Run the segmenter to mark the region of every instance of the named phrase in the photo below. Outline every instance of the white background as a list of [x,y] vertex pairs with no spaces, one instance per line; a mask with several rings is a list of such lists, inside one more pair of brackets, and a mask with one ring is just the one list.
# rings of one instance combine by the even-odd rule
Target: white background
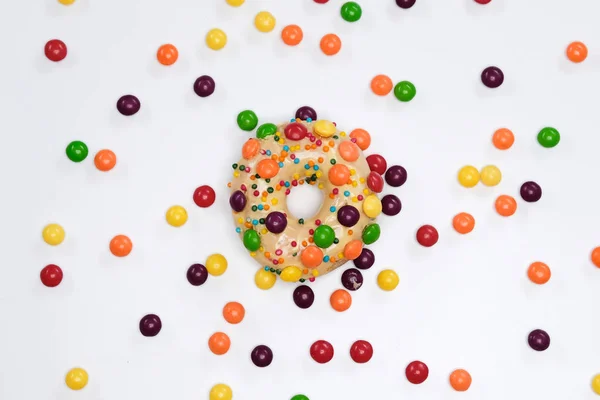
[[[221,381],[232,386],[235,400],[285,400],[300,392],[313,400],[418,399],[594,399],[589,380],[600,371],[599,272],[589,261],[590,251],[600,243],[598,203],[600,46],[599,5],[591,0],[494,0],[484,7],[471,0],[419,0],[411,10],[398,9],[393,0],[362,0],[363,19],[349,25],[339,17],[340,0],[319,6],[310,0],[248,1],[240,9],[227,6],[224,0],[79,0],[69,8],[51,0],[5,1],[0,12],[1,69],[0,77],[2,208],[0,267],[0,398],[8,400],[207,399],[209,388]],[[251,107],[263,122],[283,122],[306,103],[347,131],[361,126],[373,134],[372,149],[408,169],[408,183],[390,191],[402,198],[403,210],[396,218],[381,216],[382,238],[372,247],[377,259],[348,312],[337,313],[329,307],[329,294],[340,285],[341,268],[314,283],[316,302],[308,311],[297,308],[291,299],[292,285],[280,283],[263,293],[252,283],[256,267],[233,232],[226,184],[247,134],[236,127],[236,114]],[[370,78],[380,73],[414,82],[418,92],[412,103],[400,103],[391,95],[382,99],[369,92]],[[456,181],[457,170],[464,165],[497,164],[504,174],[500,186],[463,189]],[[199,287],[189,285],[185,277],[188,266],[217,251],[229,258],[229,271]],[[332,363],[318,366],[308,355],[309,344],[318,339],[330,340],[336,352]],[[415,358],[428,363],[431,377],[421,386],[410,385],[404,377],[404,367]],[[347,352],[356,339],[370,340],[376,353],[368,365],[353,364]],[[62,266],[65,276],[61,286],[50,290],[39,282],[39,271],[49,262]],[[66,372],[77,365],[87,369],[91,380],[83,391],[72,392],[63,384]],[[243,302],[248,314],[241,325],[229,326],[221,316],[222,305],[231,300]],[[62,224],[68,234],[62,246],[50,247],[41,240],[41,228],[50,221]],[[217,203],[210,209],[198,209],[191,199],[195,187],[209,183],[217,191]],[[552,268],[552,279],[544,286],[533,285],[526,277],[527,266],[538,259]],[[506,77],[503,87],[492,91],[480,84],[480,71],[488,65],[499,65]],[[164,327],[156,338],[144,338],[138,331],[139,318],[148,312],[160,315]],[[112,256],[107,248],[111,237],[123,233],[132,238],[135,250],[123,260]],[[64,61],[55,64],[44,58],[43,45],[52,37],[65,41],[70,53]],[[439,228],[440,240],[434,248],[421,248],[413,238],[417,228],[426,222]],[[210,353],[206,341],[214,331],[225,331],[233,340],[229,354],[219,357]],[[517,195],[521,182],[535,179],[545,191],[538,204],[524,204]],[[266,344],[274,350],[274,364],[263,370],[251,364],[249,353],[256,344]],[[478,222],[471,235],[459,236],[451,227],[452,216],[461,211],[471,212]],[[564,49],[573,40],[583,40],[591,50],[588,60],[578,66],[567,61]],[[536,327],[547,330],[553,342],[545,353],[534,352],[527,346],[527,334]],[[520,202],[515,216],[502,219],[492,206],[499,194],[513,194]],[[515,147],[503,153],[491,146],[491,134],[500,126],[514,130]],[[453,392],[447,378],[454,368],[466,368],[474,378],[467,393]],[[128,119],[115,110],[116,99],[130,92],[140,97],[142,109]],[[176,203],[189,209],[189,222],[179,230],[165,224],[165,210]],[[119,164],[106,174],[94,169],[93,155],[104,147],[116,152]],[[282,26],[296,22],[304,28],[305,40],[293,49],[279,39]],[[230,39],[221,52],[207,50],[203,37],[211,27],[222,27]],[[175,43],[181,55],[173,67],[159,66],[154,55],[160,44]],[[322,34],[336,32],[344,43],[336,57],[325,57],[317,46]],[[394,268],[402,280],[395,292],[382,292],[375,283],[378,271]],[[70,163],[63,151],[71,140],[84,140],[91,150],[82,164]],[[214,95],[203,100],[192,93],[193,80],[206,73],[217,81]],[[253,16],[264,9],[278,17],[276,30],[266,35],[253,29]],[[556,127],[562,134],[559,147],[544,150],[535,139],[543,126]]]

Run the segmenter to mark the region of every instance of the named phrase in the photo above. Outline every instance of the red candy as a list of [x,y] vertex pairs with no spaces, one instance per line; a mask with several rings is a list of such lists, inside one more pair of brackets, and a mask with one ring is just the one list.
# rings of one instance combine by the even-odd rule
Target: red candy
[[374,171],[381,175],[384,175],[387,168],[387,163],[385,159],[381,155],[377,154],[373,154],[371,155],[370,155],[366,158],[370,169],[372,171]]
[[372,358],[373,354],[373,349],[372,345],[368,342],[363,340],[358,340],[351,346],[350,353],[351,358],[357,363],[366,363]]
[[436,244],[439,238],[439,235],[437,231],[433,226],[429,225],[422,225],[418,230],[416,236],[417,240],[422,246],[426,247],[430,247]]
[[311,345],[310,350],[310,355],[317,363],[324,364],[328,362],[333,358],[334,352],[333,346],[328,342],[324,340],[318,340]]
[[284,133],[287,139],[295,141],[299,141],[303,139],[307,136],[308,132],[307,128],[301,123],[294,122],[287,125],[284,130]]
[[328,2],[330,0],[314,0],[314,2],[320,4],[324,4]]
[[475,2],[477,2],[479,4],[483,4],[483,5],[487,4],[491,2],[491,0],[475,0]]
[[49,264],[41,270],[40,274],[40,278],[43,284],[48,287],[54,287],[58,286],[61,282],[63,277],[63,273],[60,267],[53,264]]
[[209,185],[204,185],[199,187],[195,190],[193,195],[193,199],[195,203],[198,207],[206,208],[211,206],[215,201],[216,196],[214,190]]
[[58,39],[54,39],[47,42],[45,46],[45,54],[48,59],[55,62],[59,62],[65,58],[67,54],[67,48],[64,42]]
[[374,171],[371,171],[368,176],[367,179],[367,184],[368,188],[372,190],[373,192],[378,193],[382,192],[384,184],[384,180],[380,174]]
[[414,384],[420,384],[424,382],[427,378],[429,373],[428,368],[426,364],[420,361],[412,361],[406,368],[405,373],[408,381]]

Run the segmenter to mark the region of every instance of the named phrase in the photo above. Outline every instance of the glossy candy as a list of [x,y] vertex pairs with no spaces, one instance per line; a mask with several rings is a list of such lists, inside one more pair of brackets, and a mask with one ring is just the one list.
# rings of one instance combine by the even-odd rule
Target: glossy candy
[[405,374],[407,379],[410,383],[417,384],[421,384],[427,379],[429,372],[428,368],[426,364],[420,361],[413,361],[406,366]]
[[[301,278],[302,274],[302,270],[299,268],[295,266],[288,266],[283,269],[280,274],[280,278],[284,281],[289,282],[296,282]],[[321,255],[322,257],[322,252]]]
[[342,186],[348,183],[350,176],[350,172],[349,168],[345,165],[339,163],[332,166],[329,171],[328,174],[329,181],[336,186]]
[[108,149],[103,149],[96,153],[94,160],[94,163],[97,169],[103,172],[106,172],[111,170],[115,167],[117,160],[116,156],[114,152]]
[[350,205],[344,205],[338,209],[337,214],[337,219],[340,224],[346,227],[352,227],[358,222],[360,218],[360,214],[358,210],[354,206]]
[[391,291],[395,289],[399,283],[399,277],[396,272],[390,269],[386,269],[381,271],[378,275],[377,280],[378,285],[382,290],[387,291]]
[[311,245],[302,250],[301,257],[301,261],[304,266],[308,268],[314,268],[318,266],[322,263],[323,253],[317,246]]
[[278,211],[273,211],[268,214],[265,220],[265,225],[268,230],[273,233],[278,234],[283,232],[287,226],[287,220],[286,216],[282,213]]
[[228,385],[220,383],[213,386],[209,393],[209,400],[232,400],[233,396],[232,389]]
[[373,252],[369,249],[365,248],[363,248],[361,253],[359,257],[354,260],[353,261],[355,266],[360,269],[362,270],[366,270],[372,267],[375,261],[375,257]]
[[[299,394],[294,396],[289,400],[311,400],[308,397],[302,394]],[[324,0],[327,1],[329,0]]]
[[74,4],[75,0],[58,0],[59,3],[63,5],[67,5],[66,6]]
[[203,75],[195,80],[193,87],[194,92],[200,97],[207,97],[213,94],[215,90],[215,82],[213,78],[207,75]]
[[228,323],[233,324],[239,324],[244,319],[245,315],[245,309],[241,303],[237,302],[228,302],[224,307],[222,313],[224,318]]
[[333,136],[337,132],[336,126],[333,122],[326,120],[322,119],[315,122],[313,126],[313,132],[319,136],[327,138]]
[[593,249],[593,250],[590,257],[592,262],[596,267],[600,268],[600,247],[597,247]]
[[81,390],[87,385],[89,378],[87,371],[81,368],[74,368],[69,370],[65,377],[65,382],[68,387],[72,390]]
[[298,118],[302,120],[308,120],[309,118],[313,121],[317,121],[317,114],[315,110],[312,107],[308,106],[303,106],[299,108],[298,108],[295,114],[295,118]]
[[164,44],[159,47],[157,54],[157,59],[160,64],[167,66],[173,65],[177,61],[179,54],[177,49],[174,45],[170,44]]
[[417,230],[416,236],[418,243],[425,247],[430,247],[436,244],[439,238],[439,234],[435,227],[428,225],[423,225]]
[[407,180],[407,172],[405,168],[401,166],[397,165],[393,165],[386,171],[385,175],[385,179],[388,185],[395,187],[399,187],[403,185]]
[[273,359],[273,355],[272,351],[268,346],[264,345],[260,345],[255,347],[251,353],[251,359],[254,364],[258,367],[264,368],[271,364]]
[[245,231],[243,238],[243,243],[247,250],[252,251],[256,251],[260,248],[261,242],[259,234],[254,230],[253,229],[249,229]]
[[47,42],[44,49],[45,54],[48,59],[54,62],[58,62],[63,60],[67,55],[67,47],[63,41],[56,39],[54,39]]
[[132,250],[133,245],[131,240],[128,236],[124,235],[115,235],[110,242],[109,247],[110,251],[114,256],[119,257],[124,257],[130,254]]
[[350,162],[354,162],[359,158],[360,154],[360,149],[356,144],[351,141],[342,141],[338,146],[338,151],[341,157],[345,161]]
[[211,255],[206,259],[205,266],[209,274],[213,276],[219,276],[225,273],[228,267],[227,259],[222,255],[217,253]]
[[532,181],[527,181],[521,185],[520,194],[523,200],[527,202],[536,202],[540,200],[542,196],[542,190],[540,186],[536,182]]
[[398,214],[402,210],[402,205],[400,199],[396,196],[392,194],[389,194],[384,196],[381,200],[382,206],[382,213],[388,216],[393,216]]
[[44,286],[49,287],[54,287],[58,286],[61,282],[63,278],[63,274],[62,269],[58,266],[54,264],[49,264],[43,268],[40,272],[40,279]]
[[238,191],[233,192],[231,196],[230,195],[229,203],[233,211],[238,212],[239,212],[243,211],[247,203],[247,199],[245,195],[241,190],[236,190]]
[[514,198],[510,196],[506,195],[500,195],[496,200],[495,204],[495,208],[498,214],[505,217],[511,216],[515,213],[517,208],[517,204]]
[[116,105],[118,112],[125,116],[131,116],[135,114],[139,111],[141,107],[141,103],[139,99],[133,95],[129,94],[123,96],[119,98]]
[[327,248],[332,245],[335,239],[335,232],[330,226],[326,225],[320,225],[315,229],[313,237],[315,245],[321,248]]
[[245,131],[251,131],[255,129],[258,124],[258,118],[256,114],[251,110],[243,110],[238,114],[237,119],[237,123],[240,128]]
[[166,220],[168,224],[174,227],[181,227],[187,222],[188,216],[186,209],[183,206],[176,205],[169,208],[166,213]]
[[260,139],[264,139],[268,136],[274,135],[277,131],[277,126],[274,124],[270,123],[267,123],[260,125],[256,133],[256,137]]
[[316,3],[321,4],[326,4],[329,0],[312,0]]
[[[386,172],[387,167],[387,163],[384,157],[378,154],[373,154],[366,157],[367,162],[369,167],[371,171],[374,171],[378,173],[383,176]],[[386,179],[387,181],[387,176]]]
[[584,43],[577,41],[569,44],[566,51],[567,56],[569,60],[575,63],[581,63],[587,58],[588,54],[588,50]]
[[285,127],[284,132],[286,138],[292,141],[299,141],[303,139],[307,136],[308,132],[306,126],[298,122],[294,122],[289,124]]
[[547,283],[551,277],[551,271],[549,267],[545,263],[539,262],[533,262],[529,267],[527,273],[529,279],[534,283],[541,285]]
[[591,385],[592,389],[595,394],[600,395],[600,374],[596,374],[592,379]]
[[230,348],[231,341],[227,334],[220,332],[216,332],[208,339],[208,344],[210,351],[216,355],[222,355],[227,353]]
[[253,159],[259,152],[261,147],[261,146],[260,142],[256,139],[252,138],[249,138],[244,144],[242,148],[242,155],[244,159],[249,160]]
[[474,0],[476,3],[484,5],[489,3],[493,0]]
[[310,354],[314,361],[320,364],[324,364],[328,362],[333,358],[334,354],[334,349],[332,345],[328,342],[324,340],[317,340],[311,345],[310,350]]
[[480,178],[482,183],[487,186],[490,187],[496,186],[500,183],[502,176],[501,172],[495,165],[489,165],[482,168],[480,172]]
[[312,289],[308,286],[304,285],[300,285],[294,289],[293,294],[293,301],[298,307],[302,309],[306,309],[312,306],[315,297]]
[[413,7],[416,2],[416,0],[396,0],[396,5],[401,8],[406,9]]
[[406,81],[401,81],[395,85],[394,90],[394,94],[397,99],[402,102],[408,102],[412,100],[416,95],[416,88],[412,82]]
[[349,290],[352,291],[358,290],[362,285],[363,283],[363,278],[362,274],[359,270],[354,268],[350,268],[343,272],[341,278],[341,282],[344,287]]
[[382,209],[382,204],[380,199],[375,195],[373,194],[366,197],[363,202],[363,211],[366,216],[373,219],[377,217],[381,213]]
[[205,40],[208,47],[213,50],[219,50],[225,47],[227,40],[227,35],[221,29],[215,28],[209,31],[206,36]]
[[238,7],[244,4],[245,0],[226,0],[227,4],[234,7]]
[[66,148],[66,154],[69,159],[74,162],[80,162],[84,160],[88,155],[88,149],[87,145],[83,142],[79,141],[72,141]]
[[510,148],[513,144],[515,139],[512,131],[506,128],[500,128],[494,132],[492,139],[493,144],[497,149],[502,150],[506,150]]
[[350,349],[350,355],[354,362],[361,364],[370,361],[373,355],[373,348],[371,344],[367,341],[363,340],[358,340],[353,343]]
[[350,138],[356,140],[356,143],[358,147],[362,150],[367,150],[371,143],[371,138],[370,134],[366,130],[359,128],[353,130],[350,134]]
[[152,337],[157,336],[160,331],[162,327],[162,323],[160,318],[154,314],[146,314],[140,321],[139,325],[139,329],[142,335],[146,337]]
[[540,145],[546,148],[552,148],[559,144],[560,140],[560,134],[555,128],[549,127],[544,127],[538,134],[537,139]]
[[453,219],[453,227],[455,231],[461,234],[466,234],[471,232],[474,228],[475,224],[475,220],[472,215],[468,213],[463,212],[456,215]]
[[543,330],[539,329],[534,329],[536,330],[531,331],[528,337],[528,343],[531,348],[536,351],[544,351],[549,348],[550,342],[550,338],[547,332]]
[[496,88],[502,85],[504,81],[504,74],[500,68],[493,66],[491,66],[484,69],[481,74],[481,80],[484,85],[489,88]]
[[291,46],[296,46],[302,41],[303,37],[303,32],[300,26],[294,24],[288,25],[283,28],[281,35],[282,40],[286,45]]
[[361,240],[356,239],[348,242],[344,247],[343,256],[349,260],[353,260],[359,257],[361,253],[363,246],[363,244]]
[[207,185],[202,185],[197,188],[194,192],[193,197],[194,202],[198,207],[205,208],[209,207],[214,204],[216,197],[215,192],[213,188]]
[[331,33],[323,36],[320,42],[320,47],[323,53],[328,56],[332,56],[336,54],[340,51],[342,44],[341,40],[336,34]]
[[272,159],[264,159],[259,161],[256,167],[256,172],[261,178],[265,179],[269,179],[275,177],[279,172],[280,168],[277,162]]
[[393,87],[393,83],[391,79],[386,75],[381,74],[375,76],[371,81],[370,87],[374,94],[379,96],[383,96],[387,95],[392,91]]
[[58,245],[62,243],[65,237],[65,232],[62,226],[58,224],[53,223],[47,225],[43,228],[42,235],[43,240],[48,244],[54,246]]
[[374,171],[371,171],[368,176],[367,179],[367,185],[369,189],[376,193],[380,193],[383,191],[384,183],[383,179],[381,175]]
[[262,11],[256,14],[254,21],[254,24],[257,30],[264,33],[269,32],[273,30],[276,24],[276,20],[274,16],[270,13],[266,11]]
[[456,369],[451,373],[449,378],[450,384],[454,390],[462,392],[463,391],[467,391],[472,383],[472,379],[470,374],[466,370],[462,369]]
[[469,188],[476,186],[480,179],[480,173],[474,166],[468,165],[461,168],[458,173],[458,180],[460,184],[464,187]]
[[365,227],[362,234],[362,239],[365,244],[371,244],[375,242],[379,239],[381,232],[380,226],[376,223],[374,223]]
[[356,22],[361,18],[362,14],[362,10],[359,4],[352,1],[350,1],[343,4],[340,10],[340,14],[343,19],[348,22]]
[[197,263],[190,266],[187,271],[186,276],[189,283],[194,286],[199,286],[203,285],[206,281],[208,277],[208,272],[205,266],[201,264]]
[[349,292],[343,289],[339,289],[334,291],[330,297],[330,303],[332,307],[335,311],[341,312],[345,311],[349,309],[352,303],[352,298]]
[[277,279],[275,274],[262,268],[257,270],[255,277],[255,283],[258,288],[262,290],[267,290],[272,288],[275,284]]

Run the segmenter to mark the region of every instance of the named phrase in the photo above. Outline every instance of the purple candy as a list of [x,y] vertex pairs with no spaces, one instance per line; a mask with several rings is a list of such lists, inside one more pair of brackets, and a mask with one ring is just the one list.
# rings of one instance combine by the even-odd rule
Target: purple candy
[[527,202],[536,202],[540,200],[542,196],[542,190],[540,186],[535,182],[531,181],[526,181],[528,182],[523,183],[520,189],[520,194],[523,200]]
[[270,365],[273,359],[273,355],[272,351],[268,346],[264,345],[260,345],[255,347],[251,353],[251,359],[254,364],[258,367],[266,367]]
[[550,337],[546,331],[540,329],[536,329],[531,332],[528,337],[528,342],[531,348],[537,351],[544,351],[549,347],[550,343]]
[[308,106],[301,106],[296,112],[295,117],[298,118],[302,120],[306,120],[310,118],[313,121],[317,120],[317,115],[316,111],[312,108]]
[[205,75],[198,77],[193,86],[194,91],[198,96],[203,97],[207,97],[214,93],[215,89],[215,82],[212,77]]
[[136,96],[132,95],[124,95],[118,100],[116,105],[118,110],[122,115],[129,116],[136,114],[140,110],[141,104],[139,100]]
[[363,282],[363,278],[362,274],[359,270],[354,268],[350,268],[343,273],[341,277],[341,281],[343,286],[347,289],[351,291],[358,290],[362,286]]
[[139,329],[143,336],[150,337],[156,336],[160,331],[162,327],[162,323],[160,319],[157,315],[153,314],[148,314],[141,319],[139,325]]
[[344,205],[338,209],[337,218],[340,224],[346,227],[352,227],[359,221],[360,217],[359,211],[353,206],[349,205]]
[[206,267],[201,264],[193,264],[188,268],[187,273],[187,279],[190,284],[194,286],[199,286],[205,283],[208,277],[208,273]]
[[396,2],[397,6],[404,9],[408,9],[412,7],[416,2],[416,0],[396,0]]
[[396,196],[392,194],[388,194],[382,198],[381,203],[382,201],[382,211],[385,215],[392,216],[396,215],[402,210],[402,205],[400,199]]
[[314,293],[312,289],[308,286],[304,285],[299,285],[301,286],[296,287],[293,293],[293,300],[296,305],[300,308],[305,309],[310,308],[314,301]]
[[373,252],[367,248],[363,248],[361,253],[358,258],[357,257],[354,261],[354,265],[358,268],[364,270],[368,269],[372,267],[375,261],[375,257]]
[[247,201],[246,197],[242,191],[240,190],[236,190],[230,197],[229,202],[232,209],[237,212],[241,212],[245,207],[247,203]]
[[266,227],[269,231],[273,233],[278,234],[284,231],[287,225],[287,220],[286,216],[282,213],[277,211],[275,211],[268,214],[265,220]]
[[385,179],[388,185],[393,187],[397,187],[402,186],[406,182],[407,178],[407,172],[405,168],[401,166],[397,165],[393,165],[386,171],[385,175]]
[[496,88],[503,84],[504,78],[504,74],[500,68],[493,66],[491,66],[484,69],[481,75],[481,79],[483,84],[489,88]]

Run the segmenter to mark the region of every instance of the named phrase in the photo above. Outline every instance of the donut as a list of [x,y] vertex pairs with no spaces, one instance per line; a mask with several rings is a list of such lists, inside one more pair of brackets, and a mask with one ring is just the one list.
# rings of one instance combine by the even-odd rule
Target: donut
[[[242,158],[233,166],[233,179],[228,185],[231,191],[229,200],[237,233],[248,252],[264,269],[277,274],[282,280],[290,282],[310,282],[359,257],[365,245],[373,244],[380,237],[380,227],[374,220],[382,212],[382,203],[378,196],[383,188],[383,177],[377,172],[371,171],[363,151],[370,145],[370,136],[366,131],[358,129],[349,134],[338,129],[335,123],[323,119],[317,120],[313,109],[315,119],[298,117],[280,125],[269,123],[263,124],[257,129],[256,138],[250,138],[242,145]],[[296,218],[287,210],[286,198],[300,185],[313,185],[324,192],[324,200],[318,213],[310,219]]]

